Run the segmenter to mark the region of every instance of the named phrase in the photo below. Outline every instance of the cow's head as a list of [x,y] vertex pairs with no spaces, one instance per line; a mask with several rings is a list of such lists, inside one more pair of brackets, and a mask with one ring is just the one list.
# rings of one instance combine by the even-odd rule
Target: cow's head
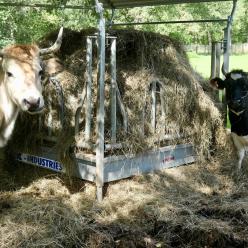
[[228,73],[226,73],[222,66],[222,70],[224,77],[225,75],[225,79],[223,81],[222,79],[217,77],[213,79],[211,79],[210,83],[214,88],[222,90],[222,89],[226,89],[226,98],[229,109],[235,113],[240,113],[245,109],[248,107],[248,74],[244,72],[241,70],[234,70]]
[[60,48],[62,42],[62,38],[63,28],[61,28],[57,39],[53,46],[45,49],[40,49],[35,45],[12,45],[5,48],[0,52],[0,68],[1,72],[0,74],[2,78],[0,80],[8,95],[8,99],[10,99],[18,108],[31,114],[40,113],[44,107],[44,100],[42,95],[42,91],[41,78],[43,71],[40,55],[50,53],[56,51]]

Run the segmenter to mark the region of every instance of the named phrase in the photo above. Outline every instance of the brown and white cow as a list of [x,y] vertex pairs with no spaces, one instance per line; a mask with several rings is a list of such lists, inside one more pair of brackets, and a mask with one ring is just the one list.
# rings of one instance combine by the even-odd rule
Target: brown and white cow
[[4,147],[7,143],[11,136],[19,112],[22,111],[32,114],[40,113],[44,107],[44,100],[42,94],[41,76],[43,72],[40,55],[50,53],[56,51],[61,47],[63,28],[61,28],[56,41],[53,46],[44,49],[40,49],[35,45],[11,45],[0,51],[0,147]]
[[240,70],[234,70],[228,73],[224,71],[222,66],[222,72],[226,78],[223,80],[220,78],[215,78],[210,81],[211,85],[218,89],[226,89],[226,99],[228,107],[228,113],[230,121],[231,127],[231,133],[233,140],[235,146],[237,150],[239,160],[237,169],[238,171],[241,169],[241,165],[246,151],[248,151],[248,74]]

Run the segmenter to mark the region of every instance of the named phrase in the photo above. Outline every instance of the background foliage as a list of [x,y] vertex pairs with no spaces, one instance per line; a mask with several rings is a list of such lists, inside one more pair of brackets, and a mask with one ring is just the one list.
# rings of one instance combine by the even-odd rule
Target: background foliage
[[[37,40],[52,30],[57,28],[63,23],[65,27],[69,27],[73,29],[79,30],[86,27],[96,27],[97,23],[97,17],[93,8],[89,10],[75,10],[60,8],[64,4],[92,6],[91,0],[54,0],[50,1],[46,0],[41,1],[33,0],[29,0],[28,3],[44,3],[55,4],[59,8],[46,9],[23,7],[0,7],[0,48],[11,43],[29,43]],[[220,2],[218,3],[211,3],[189,4],[126,9],[116,11],[114,22],[120,22],[158,21],[205,19],[226,18],[230,13],[232,6],[232,2]],[[132,26],[127,28],[135,28],[169,35],[178,39],[187,44],[199,43],[202,44],[208,44],[213,40],[218,41],[222,39],[223,35],[223,29],[226,24],[209,23],[201,24],[195,24],[165,25],[156,25]],[[233,27],[233,42],[247,42],[248,38],[248,0],[238,0],[238,4]],[[110,11],[106,11],[106,16],[108,19],[111,15]],[[14,2],[25,2],[20,0]]]

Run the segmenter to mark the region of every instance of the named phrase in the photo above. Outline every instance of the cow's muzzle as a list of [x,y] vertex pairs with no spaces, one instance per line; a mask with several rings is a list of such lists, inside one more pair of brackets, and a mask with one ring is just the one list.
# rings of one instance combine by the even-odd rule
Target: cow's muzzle
[[34,98],[24,99],[23,101],[24,105],[27,110],[28,113],[32,114],[41,113],[44,108],[44,104],[41,103],[41,101],[40,97],[38,98]]

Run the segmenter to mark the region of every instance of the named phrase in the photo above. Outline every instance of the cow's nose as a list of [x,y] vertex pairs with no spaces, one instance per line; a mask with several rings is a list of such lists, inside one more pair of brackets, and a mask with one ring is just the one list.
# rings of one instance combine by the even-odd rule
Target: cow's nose
[[28,98],[30,99],[25,99],[23,100],[25,105],[27,106],[28,111],[32,112],[36,111],[39,107],[40,103],[40,98],[37,99],[33,98]]

